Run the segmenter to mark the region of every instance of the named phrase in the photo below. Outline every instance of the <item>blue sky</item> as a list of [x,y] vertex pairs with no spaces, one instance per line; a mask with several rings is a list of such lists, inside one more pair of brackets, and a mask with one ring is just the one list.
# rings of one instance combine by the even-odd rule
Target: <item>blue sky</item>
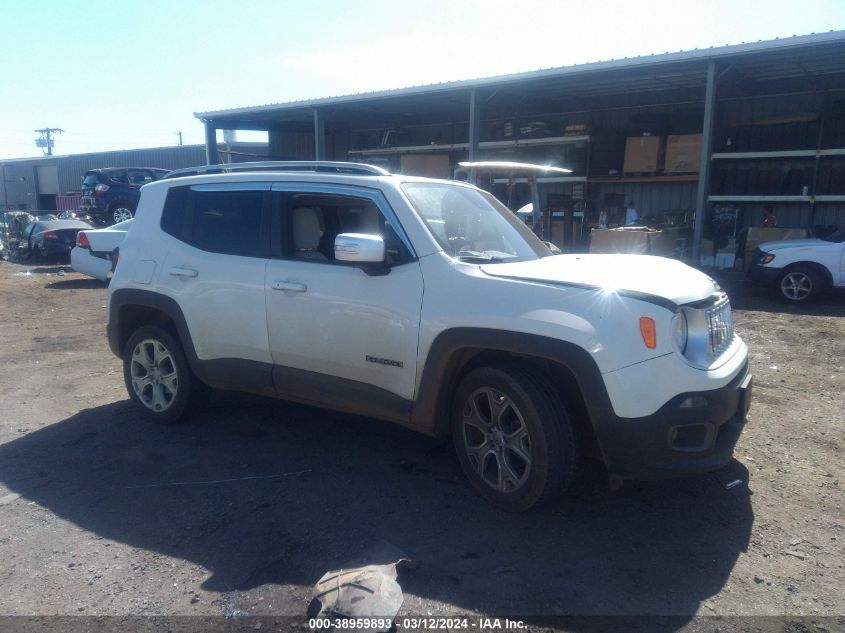
[[185,143],[203,143],[202,127],[192,112],[269,103],[491,75],[599,60],[766,39],[845,28],[845,0],[734,0],[570,1],[430,0],[423,2],[367,0],[145,0],[141,2],[90,0],[0,0],[0,158],[38,156],[33,129],[50,126],[67,130],[56,139],[56,154],[174,145],[181,129]]

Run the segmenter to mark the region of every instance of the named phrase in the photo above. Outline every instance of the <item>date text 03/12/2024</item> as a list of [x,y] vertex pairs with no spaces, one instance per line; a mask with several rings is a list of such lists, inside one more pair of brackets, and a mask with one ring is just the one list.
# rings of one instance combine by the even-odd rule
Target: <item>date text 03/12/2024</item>
[[[427,631],[442,630],[446,631],[463,630],[489,631],[500,630],[522,630],[527,627],[522,620],[513,620],[506,618],[491,618],[485,617],[477,618],[417,617],[406,617],[396,620],[397,629],[408,631]],[[379,630],[391,628],[392,622],[390,618],[311,618],[308,623],[309,628],[313,630],[359,630],[364,629]]]

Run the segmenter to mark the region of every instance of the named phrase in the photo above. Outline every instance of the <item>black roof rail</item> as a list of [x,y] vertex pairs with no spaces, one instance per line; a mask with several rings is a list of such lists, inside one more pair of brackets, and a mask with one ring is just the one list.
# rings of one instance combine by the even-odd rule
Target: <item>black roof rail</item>
[[361,163],[334,161],[264,161],[260,162],[229,163],[199,166],[179,169],[171,171],[164,177],[165,179],[206,174],[216,174],[242,172],[262,171],[305,172],[306,171],[355,175],[379,176],[390,175],[388,171],[380,167]]

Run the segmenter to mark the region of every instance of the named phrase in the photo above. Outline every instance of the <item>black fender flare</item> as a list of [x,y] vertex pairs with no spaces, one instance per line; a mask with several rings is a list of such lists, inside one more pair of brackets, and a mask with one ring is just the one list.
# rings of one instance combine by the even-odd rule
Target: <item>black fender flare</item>
[[429,435],[442,436],[449,433],[449,410],[451,395],[468,357],[483,352],[503,352],[519,357],[543,360],[564,367],[574,376],[592,423],[613,411],[609,396],[597,364],[587,351],[574,343],[539,335],[483,328],[453,328],[441,332],[434,340],[429,350],[419,383],[418,396],[413,405],[411,416],[411,427]]
[[196,368],[198,360],[193,342],[183,313],[179,305],[174,299],[153,291],[130,288],[122,288],[114,291],[110,296],[107,332],[109,347],[114,354],[119,357],[123,357],[123,338],[120,323],[121,310],[126,306],[142,306],[156,309],[167,315],[174,325],[186,356],[192,369]]

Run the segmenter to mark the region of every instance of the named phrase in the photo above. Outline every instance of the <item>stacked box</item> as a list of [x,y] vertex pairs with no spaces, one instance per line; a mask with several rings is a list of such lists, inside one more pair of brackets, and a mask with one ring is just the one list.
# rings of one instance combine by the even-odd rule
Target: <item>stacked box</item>
[[629,137],[626,141],[624,161],[624,173],[652,173],[660,170],[663,147],[663,138],[658,136],[642,136],[640,137]]
[[649,254],[649,231],[642,229],[631,229],[619,228],[617,229],[593,229],[590,235],[590,253],[602,253],[606,254],[613,253],[644,254]]
[[702,138],[702,134],[687,134],[685,135],[671,135],[667,137],[666,147],[665,168],[665,173],[698,173],[700,164],[700,155]]

